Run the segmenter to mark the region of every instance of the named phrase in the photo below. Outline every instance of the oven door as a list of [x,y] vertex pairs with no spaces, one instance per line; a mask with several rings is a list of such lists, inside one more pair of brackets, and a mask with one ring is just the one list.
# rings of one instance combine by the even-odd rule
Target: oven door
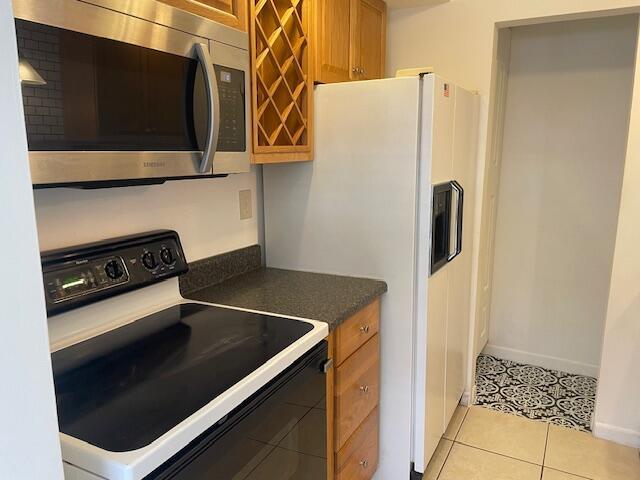
[[246,93],[248,77],[248,54],[245,50],[102,7],[72,0],[14,0],[26,127],[33,183],[37,186],[68,184],[122,183],[130,184],[153,180],[242,172],[249,170]]
[[157,479],[187,480],[200,479],[243,480],[275,479],[284,480],[303,478],[307,480],[326,480],[326,378],[324,372],[327,360],[327,342],[323,341],[303,357],[163,465],[147,476],[144,480]]

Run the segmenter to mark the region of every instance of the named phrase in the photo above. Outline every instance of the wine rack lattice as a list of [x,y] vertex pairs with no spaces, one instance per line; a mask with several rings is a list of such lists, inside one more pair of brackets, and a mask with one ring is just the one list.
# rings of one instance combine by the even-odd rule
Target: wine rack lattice
[[252,77],[253,101],[253,124],[254,159],[256,154],[311,152],[312,146],[311,142],[312,136],[310,121],[312,109],[312,82],[309,40],[310,12],[310,0],[250,0],[251,8]]

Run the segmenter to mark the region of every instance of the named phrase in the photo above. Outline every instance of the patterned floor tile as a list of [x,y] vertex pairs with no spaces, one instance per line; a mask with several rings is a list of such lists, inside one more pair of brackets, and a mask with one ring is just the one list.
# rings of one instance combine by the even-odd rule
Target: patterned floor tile
[[595,378],[567,373],[519,363],[483,354],[478,357],[476,372],[477,404],[499,411],[518,415],[584,431],[590,431],[591,418],[594,408],[597,382]]

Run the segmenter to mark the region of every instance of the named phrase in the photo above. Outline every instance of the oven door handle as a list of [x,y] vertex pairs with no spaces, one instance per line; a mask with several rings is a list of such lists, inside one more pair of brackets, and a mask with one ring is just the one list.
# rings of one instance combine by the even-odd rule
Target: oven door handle
[[202,67],[204,74],[204,78],[207,92],[208,108],[208,131],[202,157],[199,167],[199,173],[212,173],[213,162],[217,147],[220,125],[220,109],[218,85],[208,45],[201,43],[195,43],[195,49],[198,60]]
[[455,251],[451,254],[450,254],[447,260],[449,262],[451,261],[462,252],[462,235],[463,223],[464,189],[457,181],[453,180],[450,184],[453,192],[454,190],[458,195],[456,210],[456,226]]

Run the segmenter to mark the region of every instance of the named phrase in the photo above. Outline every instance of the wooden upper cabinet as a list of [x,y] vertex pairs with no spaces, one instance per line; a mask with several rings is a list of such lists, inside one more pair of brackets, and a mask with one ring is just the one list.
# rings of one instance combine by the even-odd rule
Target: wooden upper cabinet
[[347,81],[351,80],[351,4],[352,0],[316,0],[316,9],[314,13],[315,21],[316,75],[315,80],[324,83],[329,83]]
[[385,2],[381,0],[317,0],[314,15],[314,30],[316,66],[315,82],[325,83],[382,78],[384,76],[386,41],[386,18],[387,10]]
[[247,31],[247,5],[246,0],[158,0],[164,3],[173,6],[197,15],[211,19],[220,23],[243,31]]
[[382,78],[384,76],[386,41],[386,4],[380,0],[351,0],[351,57],[353,66],[351,78],[359,80]]
[[253,163],[271,163],[313,160],[313,54],[310,40],[312,0],[249,0],[250,22],[250,43],[252,70],[252,109]]

